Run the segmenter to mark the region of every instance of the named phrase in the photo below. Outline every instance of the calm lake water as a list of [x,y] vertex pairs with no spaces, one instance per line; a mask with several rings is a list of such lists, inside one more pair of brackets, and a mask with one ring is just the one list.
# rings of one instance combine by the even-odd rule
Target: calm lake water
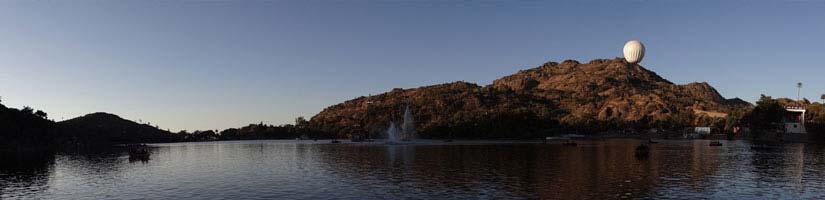
[[5,199],[504,199],[508,198],[553,199],[670,198],[686,199],[707,198],[772,199],[781,198],[800,199],[825,199],[825,147],[802,144],[789,144],[773,150],[752,150],[746,141],[723,141],[723,147],[710,147],[707,140],[662,141],[653,145],[648,159],[634,157],[634,148],[638,140],[617,139],[604,141],[581,142],[575,147],[552,144],[498,142],[434,142],[402,145],[364,144],[330,144],[326,141],[245,141],[157,144],[151,148],[151,159],[146,161],[130,160],[127,153],[115,151],[80,155],[47,155],[4,160],[0,168],[0,198]]

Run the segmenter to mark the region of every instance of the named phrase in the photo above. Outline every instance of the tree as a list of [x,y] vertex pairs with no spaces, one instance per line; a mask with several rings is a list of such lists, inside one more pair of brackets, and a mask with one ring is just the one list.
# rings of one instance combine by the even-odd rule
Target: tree
[[784,108],[777,100],[773,99],[769,96],[762,95],[759,101],[756,102],[756,107],[743,119],[753,130],[755,134],[751,135],[757,138],[769,132],[777,129],[776,123],[782,122],[781,121],[786,112]]
[[41,110],[37,110],[34,114],[37,116],[42,118],[47,119],[47,113]]
[[299,128],[301,128],[306,127],[309,123],[305,118],[301,116],[302,117],[297,117],[295,120],[295,126]]
[[33,114],[34,110],[30,107],[26,106],[20,111],[27,114]]

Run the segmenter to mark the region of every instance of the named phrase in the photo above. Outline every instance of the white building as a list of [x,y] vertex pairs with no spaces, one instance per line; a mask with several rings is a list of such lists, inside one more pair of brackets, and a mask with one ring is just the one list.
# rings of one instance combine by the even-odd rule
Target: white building
[[786,106],[786,114],[783,118],[785,133],[805,134],[806,132],[804,121],[805,121],[805,114],[806,110],[802,107],[790,106]]
[[698,134],[707,135],[711,133],[711,127],[695,127],[694,129],[694,133]]

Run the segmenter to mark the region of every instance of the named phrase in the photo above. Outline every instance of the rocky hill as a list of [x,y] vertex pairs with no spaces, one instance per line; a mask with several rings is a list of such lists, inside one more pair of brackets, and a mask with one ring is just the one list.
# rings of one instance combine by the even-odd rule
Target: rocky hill
[[521,71],[494,81],[491,85],[482,87],[471,83],[459,82],[409,89],[396,89],[380,95],[357,98],[325,109],[311,119],[311,126],[344,137],[366,133],[378,138],[391,120],[398,121],[405,105],[410,105],[421,137],[426,138],[456,137],[461,138],[509,138],[532,137],[563,131],[577,131],[588,132],[636,128],[654,128],[673,129],[701,124],[704,113],[728,113],[750,108],[751,104],[739,99],[726,99],[707,83],[675,84],[636,64],[627,63],[622,58],[610,59],[599,59],[584,63],[568,60],[561,63],[549,62],[538,67]]

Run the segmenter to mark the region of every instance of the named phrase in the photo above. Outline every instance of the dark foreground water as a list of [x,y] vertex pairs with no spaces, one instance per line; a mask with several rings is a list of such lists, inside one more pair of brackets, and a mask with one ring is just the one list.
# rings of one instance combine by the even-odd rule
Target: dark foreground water
[[651,155],[645,159],[636,158],[633,153],[637,140],[607,140],[581,143],[576,147],[548,144],[477,142],[431,143],[400,145],[363,144],[331,144],[307,141],[247,141],[159,144],[153,147],[150,161],[130,160],[127,153],[114,151],[80,155],[46,155],[2,160],[0,167],[0,198],[5,199],[395,199],[476,199],[536,198],[555,199],[672,198],[687,199],[706,198],[737,199],[825,199],[825,147],[800,144],[790,144],[778,149],[753,151],[748,143],[740,141],[723,141],[723,147],[708,147],[709,141],[665,141],[653,145]]

